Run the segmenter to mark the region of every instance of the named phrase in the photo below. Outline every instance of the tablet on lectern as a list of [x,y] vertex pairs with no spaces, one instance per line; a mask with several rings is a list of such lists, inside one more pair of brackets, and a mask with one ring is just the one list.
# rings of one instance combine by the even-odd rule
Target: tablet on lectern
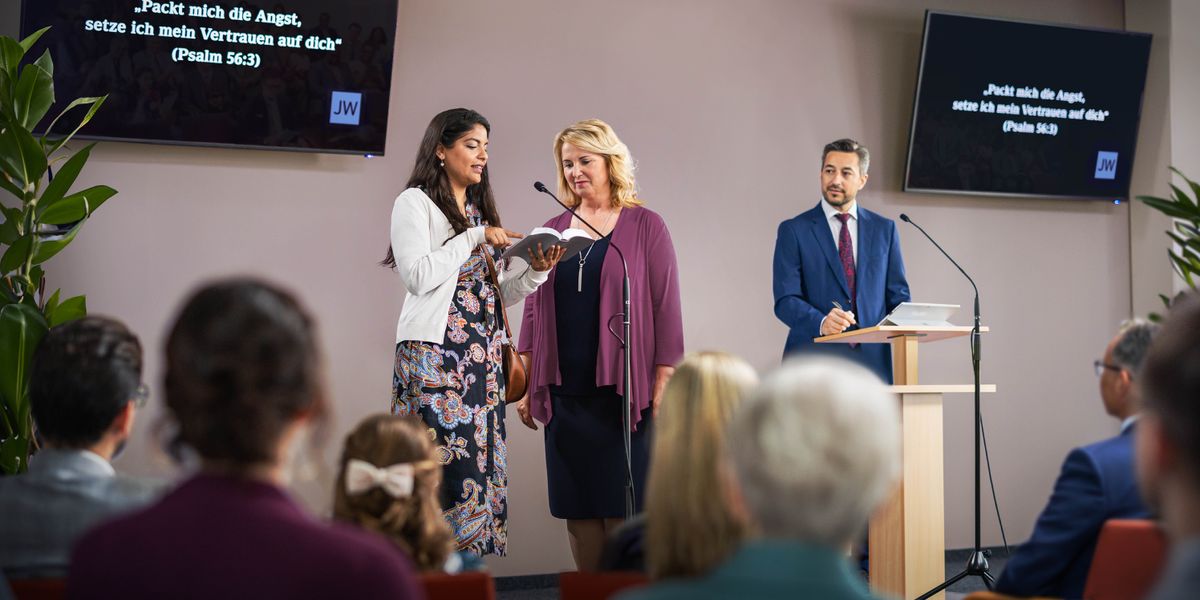
[[882,326],[929,326],[933,327],[946,326],[953,326],[947,319],[960,307],[959,305],[904,302],[899,305],[878,324]]

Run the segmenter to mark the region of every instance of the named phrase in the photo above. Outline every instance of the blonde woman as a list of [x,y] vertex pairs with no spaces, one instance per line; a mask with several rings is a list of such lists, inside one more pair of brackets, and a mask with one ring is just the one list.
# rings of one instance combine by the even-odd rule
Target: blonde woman
[[[652,419],[667,380],[683,354],[683,335],[676,256],[664,219],[645,207],[637,195],[630,152],[607,123],[593,119],[578,122],[559,133],[553,141],[560,198],[601,232],[587,249],[552,269],[546,283],[527,298],[519,348],[531,368],[529,393],[517,406],[522,423],[536,430],[535,420],[544,424],[550,510],[554,516],[566,520],[575,562],[580,570],[595,570],[606,537],[624,518],[627,475],[622,428],[623,355],[618,340],[608,332],[609,320],[622,310],[622,266],[617,252],[608,252],[610,243],[623,250],[631,281],[632,424],[631,461],[636,510],[640,510]],[[572,227],[590,231],[566,210],[545,224],[559,231]]]
[[744,537],[744,528],[729,511],[726,503],[713,501],[722,485],[718,468],[725,439],[724,431],[736,408],[757,383],[757,375],[751,366],[738,357],[723,352],[708,351],[687,355],[665,388],[655,433],[648,483],[645,513],[619,530],[606,548],[601,567],[607,570],[646,570],[653,578],[692,577],[704,574],[731,554]]
[[366,418],[346,437],[334,494],[333,519],[382,534],[403,550],[421,571],[452,573],[482,568],[482,561],[472,553],[455,553],[455,536],[449,524],[442,516],[438,495],[442,474],[424,423],[418,418],[379,414]]
[[736,408],[757,382],[757,374],[750,365],[738,357],[722,352],[703,352],[686,357],[666,387],[655,435],[647,492],[646,523],[646,570],[653,578],[690,577],[705,573],[726,558],[742,540],[743,528],[729,512],[725,503],[713,501],[714,494],[721,489],[718,468],[725,438],[724,432]]

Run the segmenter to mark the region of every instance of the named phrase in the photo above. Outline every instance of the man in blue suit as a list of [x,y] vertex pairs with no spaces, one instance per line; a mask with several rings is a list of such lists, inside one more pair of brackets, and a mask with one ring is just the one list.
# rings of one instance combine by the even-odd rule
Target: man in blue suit
[[1115,437],[1073,450],[1067,456],[1048,503],[1039,517],[1029,541],[1022,545],[1008,562],[996,586],[997,591],[1016,596],[1049,596],[1081,599],[1101,528],[1106,520],[1117,518],[1147,518],[1148,512],[1139,496],[1134,467],[1133,430],[1141,404],[1134,383],[1158,326],[1137,320],[1124,325],[1107,347],[1103,359],[1095,362],[1103,403],[1107,413],[1121,421],[1121,433]]
[[841,139],[826,145],[823,152],[820,179],[823,200],[814,208],[780,224],[774,253],[773,286],[775,315],[790,328],[784,351],[785,356],[797,352],[819,350],[848,358],[869,368],[888,384],[892,382],[891,353],[888,344],[829,344],[815,345],[812,338],[842,332],[861,323],[866,327],[874,326],[898,305],[911,299],[894,221],[859,206],[855,200],[868,179],[869,155],[868,149],[851,139]]

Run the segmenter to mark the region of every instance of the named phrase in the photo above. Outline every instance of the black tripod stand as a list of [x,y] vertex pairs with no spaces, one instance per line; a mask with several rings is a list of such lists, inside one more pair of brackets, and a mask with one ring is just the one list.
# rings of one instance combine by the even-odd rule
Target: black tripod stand
[[981,405],[980,401],[981,391],[980,366],[981,349],[980,338],[980,305],[978,289],[973,280],[926,231],[902,213],[901,219],[913,225],[968,279],[974,290],[974,324],[971,334],[971,348],[974,377],[974,505],[974,546],[973,551],[963,570],[919,597],[917,600],[925,600],[935,595],[964,578],[971,576],[980,577],[989,590],[993,589],[995,580],[990,573],[986,555],[981,546],[981,478],[980,462],[982,429]]

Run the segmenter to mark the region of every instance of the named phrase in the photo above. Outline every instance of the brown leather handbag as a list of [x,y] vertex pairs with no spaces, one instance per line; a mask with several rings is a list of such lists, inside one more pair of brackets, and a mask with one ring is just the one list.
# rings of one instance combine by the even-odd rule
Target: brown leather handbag
[[528,389],[528,375],[523,361],[515,349],[500,286],[498,280],[496,265],[489,252],[485,247],[483,254],[488,265],[489,277],[493,286],[498,310],[501,316],[506,335],[506,341],[502,343],[501,350],[503,372],[506,388],[505,403],[513,403],[524,397]]

